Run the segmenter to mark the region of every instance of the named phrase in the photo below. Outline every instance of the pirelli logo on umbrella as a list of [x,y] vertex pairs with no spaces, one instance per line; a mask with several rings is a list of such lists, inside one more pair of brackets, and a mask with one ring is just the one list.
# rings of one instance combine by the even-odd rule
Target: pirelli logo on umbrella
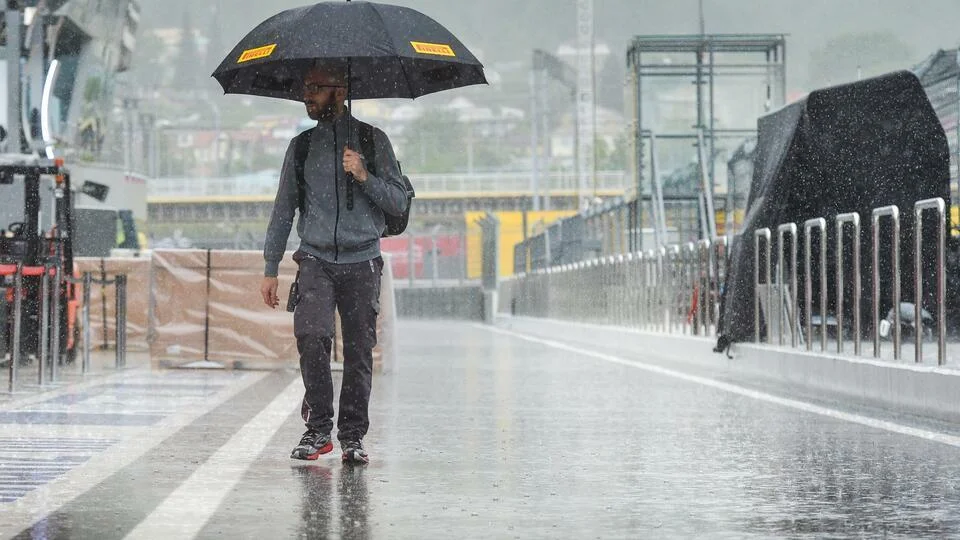
[[237,61],[237,64],[268,57],[272,54],[277,45],[275,44],[268,45],[246,50],[243,52]]
[[438,44],[422,42],[410,41],[411,44],[416,52],[422,54],[441,56],[454,57],[456,56],[454,52],[450,46],[445,44]]

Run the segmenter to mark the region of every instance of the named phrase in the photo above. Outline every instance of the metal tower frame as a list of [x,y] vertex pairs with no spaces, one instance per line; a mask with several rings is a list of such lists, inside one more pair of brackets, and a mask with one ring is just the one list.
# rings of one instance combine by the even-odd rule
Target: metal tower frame
[[[556,81],[569,91],[571,99],[574,104],[574,116],[577,117],[577,77],[576,70],[555,56],[540,49],[534,49],[531,76],[531,140],[533,173],[531,178],[532,210],[550,210],[550,191],[552,186],[542,186],[540,182],[542,176],[549,176],[550,168],[550,140],[551,128],[549,120],[549,105],[547,96],[548,90],[547,85],[548,79]],[[573,136],[576,149],[579,133],[579,124],[575,119]],[[575,172],[579,172],[577,152],[574,151]],[[578,193],[578,205],[581,198]]]
[[595,180],[596,170],[595,140],[596,134],[595,65],[594,18],[593,0],[577,0],[577,7],[577,98],[577,158],[579,182],[579,209],[584,210],[589,199],[589,192]]
[[[636,154],[634,158],[635,210],[632,214],[630,250],[642,250],[643,202],[646,196],[655,194],[645,189],[644,166],[644,142],[654,131],[644,123],[643,112],[645,102],[644,83],[648,78],[669,77],[688,80],[696,86],[696,123],[686,132],[654,134],[661,139],[688,139],[696,147],[702,175],[701,203],[707,222],[700,236],[708,237],[716,233],[715,214],[707,210],[713,206],[716,187],[715,154],[717,138],[745,138],[756,133],[755,129],[717,129],[715,125],[715,89],[717,76],[756,77],[766,81],[766,111],[786,104],[786,36],[782,34],[699,34],[695,35],[652,35],[638,36],[633,39],[627,53],[627,69],[635,100],[633,124]],[[727,53],[757,56],[758,61],[718,62],[717,55]],[[662,63],[662,55],[679,55],[691,55],[692,63]],[[657,62],[646,62],[650,57],[656,57]],[[731,207],[729,199],[724,208]]]

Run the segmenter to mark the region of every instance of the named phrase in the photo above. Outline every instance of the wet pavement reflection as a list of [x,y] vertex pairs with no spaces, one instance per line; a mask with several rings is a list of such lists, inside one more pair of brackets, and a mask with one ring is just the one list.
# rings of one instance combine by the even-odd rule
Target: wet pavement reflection
[[[340,464],[339,448],[315,462],[292,461],[288,455],[304,430],[294,405],[279,429],[204,524],[198,538],[772,538],[936,538],[960,536],[960,448],[821,415],[537,343],[463,324],[404,322],[400,329],[401,363],[397,372],[376,377],[371,406],[371,430],[364,442],[373,462],[359,467]],[[98,528],[99,538],[123,538],[139,519],[116,520],[112,511],[137,506],[103,484],[83,503],[61,512],[60,523],[79,523],[92,518],[117,529]],[[258,394],[239,394],[236,403],[268,402],[284,382],[264,381]],[[126,472],[130,480],[139,473],[143,484],[172,476],[153,464]],[[217,424],[204,429],[206,441],[217,440]]]
[[369,494],[365,476],[365,466],[336,466],[312,464],[291,467],[291,469],[301,484],[301,519],[297,532],[297,538],[317,539],[330,538],[332,533],[337,533],[341,539],[360,539],[371,538],[368,518],[370,513],[369,504]]
[[[960,474],[960,449],[804,412],[510,338],[472,326],[406,323],[401,334],[404,361],[398,373],[380,377],[375,385],[371,433],[366,442],[374,462],[362,469],[343,468],[336,453],[321,463],[294,467],[299,512],[293,538],[572,538],[900,537],[909,538],[960,535],[958,481]],[[241,483],[232,496],[265,490],[264,472],[296,442],[301,426],[293,415],[258,461],[256,477]],[[230,520],[224,506],[215,520]],[[275,476],[269,483],[282,490]]]

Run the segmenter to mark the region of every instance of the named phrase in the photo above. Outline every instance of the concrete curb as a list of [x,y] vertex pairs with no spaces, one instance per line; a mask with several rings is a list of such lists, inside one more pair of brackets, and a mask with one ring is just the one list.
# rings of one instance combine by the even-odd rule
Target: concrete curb
[[804,393],[814,393],[902,412],[954,422],[960,421],[960,370],[923,364],[903,363],[859,357],[834,355],[780,347],[749,344],[736,344],[731,348],[732,358],[712,352],[716,339],[693,336],[684,336],[641,331],[629,328],[521,317],[500,316],[498,322],[518,332],[554,339],[582,344],[615,343],[619,346],[686,365],[707,367],[735,377],[739,374],[788,386]]

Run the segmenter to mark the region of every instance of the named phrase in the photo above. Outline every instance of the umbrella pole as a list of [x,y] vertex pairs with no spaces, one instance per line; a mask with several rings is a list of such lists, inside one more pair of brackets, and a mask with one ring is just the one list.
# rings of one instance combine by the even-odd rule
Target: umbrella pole
[[[348,125],[348,143],[352,144],[352,101],[351,90],[352,68],[352,60],[349,56],[347,59],[348,70],[347,77],[347,103]],[[348,3],[352,0],[345,0]]]
[[[347,74],[347,109],[346,111],[348,116],[347,123],[348,137],[347,142],[349,147],[353,150],[352,137],[353,133],[352,126],[352,103],[351,90],[352,68],[352,61],[348,56],[347,63],[348,67]],[[352,174],[348,174],[348,191],[352,191],[354,178]],[[345,0],[348,4],[350,0]]]
[[[346,110],[347,116],[347,146],[354,150],[359,151],[359,145],[353,145],[352,112],[351,79],[352,79],[352,61],[348,57],[347,62],[348,67],[347,72],[347,106]],[[353,210],[353,192],[355,179],[352,173],[347,173],[347,180],[348,202],[348,210]]]
[[349,57],[347,61],[348,66],[347,75],[347,107],[346,111],[348,116],[348,144],[350,144],[353,150],[352,139],[353,132],[352,127],[352,97],[351,92],[352,66],[352,62]]

